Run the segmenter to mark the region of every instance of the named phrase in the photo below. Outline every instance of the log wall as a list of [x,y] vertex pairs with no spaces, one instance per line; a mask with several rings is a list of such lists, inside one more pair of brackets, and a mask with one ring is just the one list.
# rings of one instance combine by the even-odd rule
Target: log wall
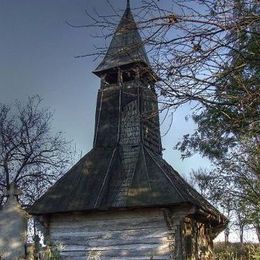
[[145,259],[172,259],[173,255],[172,245],[174,238],[172,232],[167,225],[162,211],[158,209],[141,210],[123,211],[106,213],[84,214],[56,215],[51,218],[49,229],[50,240],[52,244],[56,244],[59,248],[62,259],[116,259],[136,259],[140,260]]

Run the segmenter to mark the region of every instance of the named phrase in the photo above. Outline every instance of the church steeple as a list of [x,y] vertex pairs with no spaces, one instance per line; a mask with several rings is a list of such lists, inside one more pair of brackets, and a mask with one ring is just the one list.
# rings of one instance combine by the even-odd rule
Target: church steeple
[[111,43],[103,60],[94,72],[101,78],[101,85],[98,93],[96,110],[95,131],[93,149],[87,154],[42,197],[33,206],[30,211],[35,215],[71,212],[95,211],[99,210],[106,211],[121,209],[146,208],[170,208],[174,206],[183,206],[192,205],[189,215],[197,209],[196,215],[206,212],[206,218],[212,217],[212,223],[218,226],[221,218],[218,211],[213,207],[199,194],[186,183],[181,177],[162,157],[162,153],[157,98],[154,86],[156,79],[150,67],[144,46],[129,6],[129,0],[127,6],[113,37]]
[[144,145],[153,152],[160,155],[162,151],[159,124],[157,97],[153,87],[156,80],[153,73],[140,35],[131,11],[129,1],[127,1],[126,9],[115,32],[106,54],[103,60],[94,72],[97,76],[101,77],[101,86],[99,92],[97,101],[96,120],[94,142],[94,147],[114,147],[118,145],[123,147]]
[[149,67],[149,62],[144,46],[144,44],[138,31],[138,29],[130,8],[130,4],[128,0],[127,3],[126,8],[118,26],[114,34],[111,42],[109,47],[103,60],[99,65],[93,72],[94,73],[99,76],[105,73],[110,70],[121,66],[125,66],[136,63],[142,64],[142,66]]

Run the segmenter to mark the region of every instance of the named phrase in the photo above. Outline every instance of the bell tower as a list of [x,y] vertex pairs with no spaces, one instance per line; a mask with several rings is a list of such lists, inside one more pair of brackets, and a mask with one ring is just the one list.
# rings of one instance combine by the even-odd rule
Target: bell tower
[[139,33],[129,5],[128,0],[126,9],[116,30],[106,54],[103,60],[93,73],[101,78],[101,86],[98,93],[96,113],[96,117],[94,141],[94,147],[116,148],[120,155],[122,166],[122,171],[117,181],[120,184],[117,188],[117,194],[113,194],[114,200],[110,202],[114,206],[119,206],[124,204],[128,191],[133,179],[137,163],[144,154],[144,147],[148,149],[152,152],[160,156],[162,155],[157,98],[154,87],[157,78],[151,68],[144,46],[143,42]]
[[156,76],[152,70],[144,48],[144,44],[141,38],[129,6],[128,0],[127,7],[115,32],[112,40],[105,56],[103,60],[93,73],[101,78],[101,86],[99,90],[97,101],[96,117],[94,141],[94,146],[112,147],[119,146],[125,151],[131,152],[143,146],[149,149],[156,154],[161,155],[162,149],[160,135],[158,109],[157,97],[155,92],[154,85],[157,80]]

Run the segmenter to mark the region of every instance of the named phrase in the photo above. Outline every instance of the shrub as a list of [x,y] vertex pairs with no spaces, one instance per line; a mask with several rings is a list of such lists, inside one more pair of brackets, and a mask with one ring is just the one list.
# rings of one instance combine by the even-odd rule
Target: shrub
[[215,243],[214,248],[214,259],[217,260],[260,260],[260,244],[249,243],[245,243],[242,245],[239,243],[230,243],[226,245],[222,242],[218,242],[220,243]]

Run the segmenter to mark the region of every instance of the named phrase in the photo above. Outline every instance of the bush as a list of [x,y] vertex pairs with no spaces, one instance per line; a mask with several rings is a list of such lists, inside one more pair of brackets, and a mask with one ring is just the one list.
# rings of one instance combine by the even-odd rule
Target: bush
[[217,260],[260,260],[260,244],[246,243],[245,242],[242,246],[240,243],[230,243],[226,245],[222,242],[218,242],[220,243],[215,243],[214,248],[214,259]]

